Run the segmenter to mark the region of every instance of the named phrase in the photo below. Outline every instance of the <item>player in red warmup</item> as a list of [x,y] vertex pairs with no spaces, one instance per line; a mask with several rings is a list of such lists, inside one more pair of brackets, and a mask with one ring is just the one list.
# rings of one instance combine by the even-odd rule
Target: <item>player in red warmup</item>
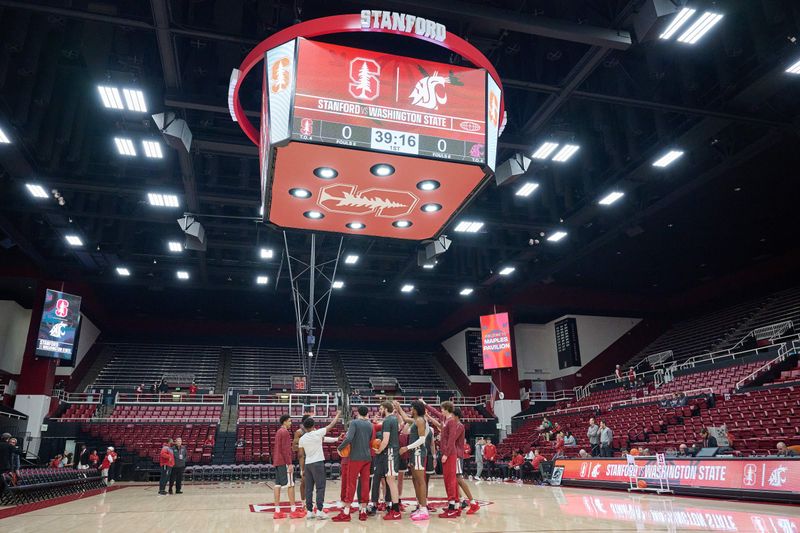
[[467,482],[463,476],[463,467],[464,459],[468,458],[470,453],[470,448],[465,439],[465,427],[461,421],[462,415],[461,409],[456,407],[453,414],[457,424],[457,429],[456,448],[458,453],[457,478],[459,487],[468,500],[462,503],[462,508],[468,506],[467,515],[473,515],[481,508],[474,498]]
[[461,513],[459,508],[457,508],[458,496],[457,466],[458,460],[458,453],[456,445],[458,436],[457,421],[453,416],[454,408],[453,402],[446,401],[440,404],[445,418],[441,433],[441,438],[442,468],[446,493],[448,501],[448,508],[438,515],[441,518],[455,518],[459,517]]
[[292,437],[289,431],[291,427],[291,419],[289,415],[282,415],[280,419],[280,427],[274,436],[273,459],[276,471],[276,479],[274,489],[274,503],[275,509],[273,519],[280,519],[285,518],[286,514],[280,511],[280,498],[281,488],[286,487],[290,503],[289,518],[305,518],[307,512],[303,509],[297,509],[294,488],[294,466],[292,462]]

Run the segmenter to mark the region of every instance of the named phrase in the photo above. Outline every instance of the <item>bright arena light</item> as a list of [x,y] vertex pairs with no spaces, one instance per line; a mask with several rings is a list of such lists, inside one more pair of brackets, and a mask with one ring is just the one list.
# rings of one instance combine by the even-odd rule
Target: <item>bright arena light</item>
[[81,239],[76,235],[66,235],[65,238],[69,245],[74,246],[83,246],[83,243]]
[[0,144],[10,144],[11,141],[2,129],[0,129]]
[[537,150],[532,153],[532,158],[537,159],[543,160],[547,159],[552,153],[559,145],[558,143],[550,142],[544,142]]
[[160,143],[155,141],[144,140],[142,144],[145,155],[148,158],[159,159],[163,158],[163,155]]
[[567,144],[553,157],[552,161],[557,162],[565,162],[572,158],[576,152],[580,149],[580,146],[572,144]]
[[402,286],[401,291],[401,292],[406,293],[412,292],[414,289],[415,288],[413,284],[406,284]]
[[148,201],[151,206],[160,207],[179,207],[178,197],[172,194],[148,193]]
[[472,221],[463,221],[458,223],[454,230],[456,232],[476,233],[481,230],[484,225],[484,222]]
[[695,44],[704,36],[723,18],[722,14],[710,12],[705,12],[702,16],[695,21],[676,41],[688,44]]
[[507,276],[511,274],[516,270],[515,267],[509,266],[503,268],[499,271],[499,275],[503,276]]
[[132,140],[128,138],[123,138],[115,137],[114,141],[119,154],[127,156],[136,156],[136,151]]
[[106,108],[123,110],[124,108],[119,91],[116,87],[102,86],[98,86],[97,88],[103,104]]
[[515,193],[516,196],[524,197],[528,197],[539,187],[538,183],[531,182],[527,182],[522,185]]
[[260,258],[263,259],[272,259],[274,256],[274,252],[272,249],[266,248],[261,248],[260,251]]
[[170,252],[182,252],[183,250],[183,246],[180,242],[174,241],[169,241],[168,244],[168,248]]
[[124,267],[117,267],[116,270],[117,274],[123,277],[127,277],[130,276],[130,271],[128,268]]
[[694,14],[696,10],[688,8],[683,8],[673,19],[672,21],[660,36],[660,38],[665,40],[671,38]]
[[474,290],[471,288],[463,288],[460,292],[459,294],[463,296],[467,296],[473,293]]
[[610,205],[622,198],[625,194],[623,192],[615,191],[608,194],[597,202],[601,205]]
[[561,240],[567,236],[567,232],[563,231],[557,231],[547,237],[547,240],[551,242],[557,242]]
[[179,280],[188,280],[189,278],[189,273],[186,271],[177,271],[176,275]]
[[345,261],[346,264],[355,264],[359,261],[359,256],[357,255],[352,254],[346,256]]
[[123,89],[123,92],[128,110],[136,112],[147,112],[147,107],[145,103],[143,91],[132,89]]
[[26,184],[26,187],[31,195],[36,198],[48,198],[48,194],[42,186],[35,184]]
[[265,285],[267,284],[269,280],[268,276],[263,275],[259,275],[256,279],[256,283],[260,285]]
[[678,159],[684,155],[684,152],[679,150],[671,150],[665,154],[652,163],[652,166],[662,168],[664,168],[670,165]]
[[332,284],[332,288],[335,289],[342,289],[344,286],[344,282],[342,281],[334,281]]
[[787,69],[786,72],[792,74],[800,74],[800,61],[798,61]]

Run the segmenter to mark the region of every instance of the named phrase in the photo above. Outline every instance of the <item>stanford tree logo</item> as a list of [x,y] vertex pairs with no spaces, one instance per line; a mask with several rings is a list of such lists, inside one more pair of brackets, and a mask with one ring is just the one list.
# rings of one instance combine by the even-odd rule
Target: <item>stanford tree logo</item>
[[350,61],[349,77],[351,81],[349,85],[349,92],[354,98],[371,101],[376,99],[379,95],[380,91],[380,75],[381,67],[375,60],[364,58],[356,58]]

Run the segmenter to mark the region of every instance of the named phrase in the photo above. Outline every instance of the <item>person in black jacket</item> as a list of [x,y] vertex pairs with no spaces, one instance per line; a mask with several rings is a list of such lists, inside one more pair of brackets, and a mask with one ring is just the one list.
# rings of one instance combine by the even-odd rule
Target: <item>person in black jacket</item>
[[88,449],[86,445],[82,443],[79,453],[77,454],[76,469],[83,470],[88,469],[90,464],[89,456],[90,454]]
[[12,437],[10,433],[3,433],[0,437],[0,493],[5,492],[5,474],[13,471],[13,466],[12,457],[14,454],[21,456],[25,453],[9,442]]
[[186,446],[182,445],[182,439],[178,437],[174,440],[173,452],[175,464],[172,469],[169,481],[169,494],[173,494],[173,484],[175,487],[175,494],[182,494],[182,486],[183,478],[188,452]]
[[700,433],[701,439],[701,448],[710,448],[719,447],[716,439],[714,436],[710,435],[707,428],[703,428]]

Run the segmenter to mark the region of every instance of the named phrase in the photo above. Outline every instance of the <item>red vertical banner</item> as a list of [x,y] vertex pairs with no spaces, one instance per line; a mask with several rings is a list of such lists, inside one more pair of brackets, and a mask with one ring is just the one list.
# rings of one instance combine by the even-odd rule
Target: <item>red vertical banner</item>
[[490,370],[513,367],[510,326],[508,313],[497,313],[480,317],[483,358],[484,370]]

